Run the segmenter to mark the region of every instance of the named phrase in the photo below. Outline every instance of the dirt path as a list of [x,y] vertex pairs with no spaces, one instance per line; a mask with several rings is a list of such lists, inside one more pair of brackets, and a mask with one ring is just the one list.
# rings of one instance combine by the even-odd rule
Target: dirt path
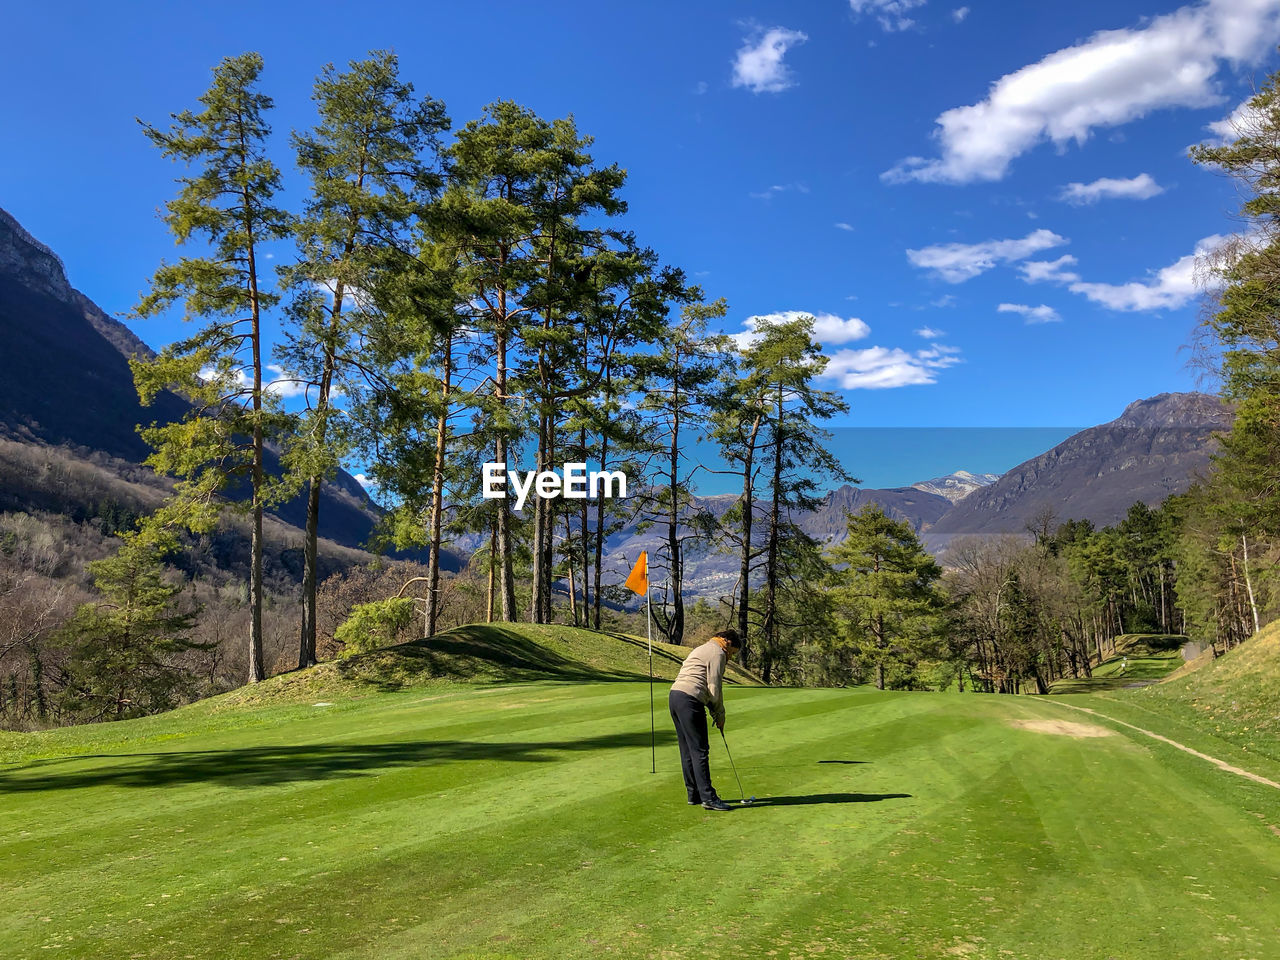
[[1280,783],[1271,780],[1196,750],[1178,742],[1151,731],[1101,713],[1092,709],[1065,703],[1054,701],[1059,706],[1070,708],[1132,729],[1147,736],[1170,745],[1180,750],[1211,763],[1224,770],[1276,789],[1280,789]]

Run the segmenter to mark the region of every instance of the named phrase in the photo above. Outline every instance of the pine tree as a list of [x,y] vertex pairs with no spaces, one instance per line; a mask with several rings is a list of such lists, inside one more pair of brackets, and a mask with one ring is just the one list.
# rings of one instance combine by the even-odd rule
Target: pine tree
[[172,708],[191,687],[192,677],[175,659],[183,652],[212,646],[193,641],[186,635],[194,626],[199,610],[179,604],[183,586],[166,578],[163,558],[178,546],[170,532],[143,531],[126,533],[117,554],[87,565],[102,601],[81,605],[61,636],[68,649],[62,702],[68,714],[82,721],[127,719]]
[[[754,609],[759,626],[746,645],[766,682],[771,679],[774,664],[783,656],[780,594],[795,581],[785,575],[783,539],[797,548],[806,538],[793,521],[793,515],[814,509],[820,503],[816,493],[820,479],[852,479],[823,445],[826,435],[817,424],[849,408],[843,399],[834,392],[817,389],[813,381],[824,371],[827,361],[813,337],[813,317],[803,316],[779,322],[764,323],[756,330],[758,337],[741,351],[738,374],[731,379],[712,418],[716,425],[715,434],[727,459],[740,468],[744,490],[737,506],[725,515],[723,526],[735,530],[728,538],[740,549],[739,606],[739,631],[747,630]],[[761,472],[767,497],[763,544],[754,543],[756,474]],[[762,597],[757,610],[751,606],[752,575],[759,558],[762,568]]]
[[664,548],[656,554],[653,566],[660,571],[665,564],[667,574],[662,603],[654,610],[659,629],[669,643],[682,644],[685,628],[685,609],[683,589],[685,539],[705,537],[710,531],[708,524],[697,516],[690,516],[691,480],[682,446],[699,436],[708,423],[709,393],[722,370],[727,350],[725,338],[707,333],[708,321],[724,317],[728,307],[723,299],[708,304],[699,302],[685,306],[680,322],[672,325],[660,342],[659,349],[641,368],[639,385],[645,395],[639,407],[647,416],[649,431],[663,445],[657,452],[657,495],[641,515],[651,522],[661,522],[665,525]]
[[943,572],[907,523],[889,518],[878,505],[870,504],[848,518],[847,537],[828,552],[835,570],[832,597],[838,622],[843,626],[845,642],[854,648],[875,673],[876,688],[914,686],[916,664],[933,653],[947,601],[938,584]]
[[339,72],[330,63],[316,81],[314,95],[321,121],[309,132],[293,135],[299,166],[311,179],[310,194],[294,229],[301,255],[299,261],[282,273],[293,294],[290,312],[293,323],[279,357],[293,375],[305,380],[307,409],[286,454],[289,467],[308,479],[299,666],[315,664],[316,557],[321,485],[338,467],[350,425],[333,399],[343,393],[350,399],[361,390],[369,374],[363,355],[370,324],[378,321],[376,293],[384,275],[407,269],[410,226],[443,183],[436,154],[438,135],[449,127],[443,104],[429,97],[417,98],[412,84],[400,80],[396,55],[381,50]]
[[207,254],[160,265],[136,311],[142,317],[158,315],[181,300],[188,320],[203,318],[208,323],[194,335],[169,346],[152,360],[130,360],[140,398],[149,404],[162,389],[174,389],[192,401],[192,410],[181,422],[150,427],[142,432],[154,451],[147,461],[155,470],[180,476],[173,501],[154,518],[157,524],[180,523],[196,531],[211,531],[217,523],[221,496],[234,472],[248,472],[251,521],[249,683],[262,680],[263,510],[275,494],[265,468],[266,442],[285,423],[264,379],[263,313],[279,301],[264,281],[259,264],[263,246],[288,235],[291,218],[272,202],[280,187],[280,171],[265,155],[270,128],[265,119],[273,100],[256,89],[263,64],[260,54],[250,53],[224,60],[216,69],[210,90],[199,99],[203,109],[175,114],[168,132],[143,123],[144,132],[165,156],[196,168],[180,180],[179,195],[167,204],[165,221],[181,246],[201,236],[208,240]]
[[[446,249],[456,264],[456,288],[462,321],[485,339],[491,373],[483,401],[484,433],[492,442],[492,460],[509,468],[521,440],[532,428],[537,469],[545,469],[554,455],[554,412],[559,400],[580,386],[565,384],[564,374],[574,369],[563,361],[575,334],[567,319],[581,287],[591,281],[592,256],[612,234],[602,228],[585,226],[583,220],[623,213],[626,205],[616,196],[626,174],[616,166],[597,168],[586,150],[591,140],[579,135],[571,118],[548,122],[510,101],[489,104],[484,119],[467,123],[447,152],[450,182],[439,202],[432,205],[425,229],[429,241]],[[498,500],[494,535],[501,617],[506,621],[516,620],[514,520],[509,500]],[[534,505],[532,618],[543,620],[550,596],[548,552],[551,524],[539,498]],[[515,401],[527,403],[527,416]]]

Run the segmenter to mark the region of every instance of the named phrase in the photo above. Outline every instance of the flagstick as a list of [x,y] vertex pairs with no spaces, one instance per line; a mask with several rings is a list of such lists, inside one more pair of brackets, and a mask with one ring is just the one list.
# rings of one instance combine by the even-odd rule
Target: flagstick
[[651,723],[651,773],[656,773],[656,732],[654,716],[653,665],[651,606],[651,599],[648,585],[646,582],[646,601],[649,655],[649,679]]

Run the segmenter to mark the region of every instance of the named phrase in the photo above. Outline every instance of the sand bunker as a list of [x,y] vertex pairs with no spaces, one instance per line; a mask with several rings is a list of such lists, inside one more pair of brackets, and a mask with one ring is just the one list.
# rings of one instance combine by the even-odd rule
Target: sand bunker
[[1067,736],[1075,738],[1093,738],[1104,737],[1113,735],[1114,731],[1095,725],[1058,720],[1015,720],[1010,723],[1019,728],[1036,732]]

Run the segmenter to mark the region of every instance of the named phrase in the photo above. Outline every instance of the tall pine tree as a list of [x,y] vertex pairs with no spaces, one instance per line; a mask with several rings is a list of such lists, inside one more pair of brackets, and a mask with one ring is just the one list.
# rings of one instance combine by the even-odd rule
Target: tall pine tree
[[170,345],[152,360],[130,360],[141,400],[149,404],[162,389],[172,388],[192,401],[192,411],[182,422],[152,426],[142,432],[155,451],[146,461],[158,471],[180,476],[174,501],[156,517],[159,523],[177,522],[196,530],[211,530],[217,522],[219,501],[233,472],[248,472],[251,523],[248,682],[264,679],[262,639],[263,571],[263,512],[272,495],[265,467],[266,442],[281,420],[264,377],[266,357],[262,315],[279,301],[259,266],[264,246],[289,234],[290,217],[273,203],[280,186],[280,171],[267,155],[271,98],[257,90],[263,63],[261,55],[249,53],[225,60],[214,70],[213,85],[199,100],[203,109],[175,114],[168,131],[143,123],[144,132],[166,157],[185,163],[193,172],[181,178],[179,195],[166,205],[165,222],[181,246],[202,237],[208,244],[203,254],[160,265],[136,311],[142,317],[160,315],[176,302],[184,304],[187,320],[203,319],[206,323],[196,334]]

